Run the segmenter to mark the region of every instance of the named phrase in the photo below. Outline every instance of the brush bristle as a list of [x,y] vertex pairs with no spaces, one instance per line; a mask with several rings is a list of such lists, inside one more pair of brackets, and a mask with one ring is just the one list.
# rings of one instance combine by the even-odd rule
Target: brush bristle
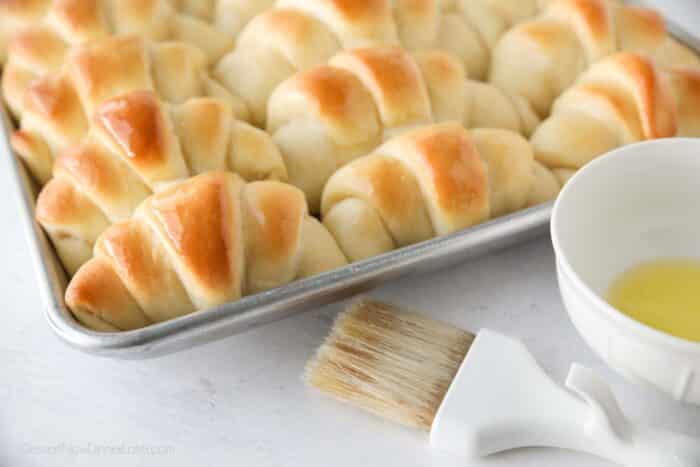
[[416,313],[402,311],[391,305],[373,301],[362,301],[353,305],[338,317],[329,336],[306,367],[305,379],[308,384],[340,400],[359,407],[394,422],[428,431],[443,399],[475,336],[463,330],[426,318]]

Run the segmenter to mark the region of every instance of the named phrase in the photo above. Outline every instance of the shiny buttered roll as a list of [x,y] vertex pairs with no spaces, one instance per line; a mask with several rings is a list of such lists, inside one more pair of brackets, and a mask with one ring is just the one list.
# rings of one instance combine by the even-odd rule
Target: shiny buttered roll
[[535,166],[532,149],[523,137],[507,130],[485,129],[468,132],[461,125],[447,122],[409,131],[387,142],[367,156],[358,159],[335,172],[324,189],[322,203],[322,219],[350,261],[356,261],[434,237],[451,233],[527,206],[532,197],[545,202],[547,195],[556,196],[558,189],[538,185],[546,176],[537,175],[536,171],[548,172],[545,167]]
[[[623,145],[650,139],[674,136],[678,134],[679,116],[672,86],[668,76],[647,56],[634,53],[618,53],[599,62],[582,75],[574,85],[567,90],[555,101],[550,117],[543,122],[534,133],[531,140],[537,160],[551,169],[577,170],[593,159],[611,150]],[[684,95],[689,102],[698,102],[698,92],[700,88],[683,90],[679,89],[680,106],[686,105]],[[686,111],[683,117],[684,127],[688,129],[697,124],[698,109],[693,110],[683,107]],[[678,79],[684,82],[693,78],[693,73],[679,74]],[[567,179],[570,174],[563,173],[562,179]]]
[[[208,76],[205,57],[199,49],[182,42],[152,43],[134,36],[114,36],[74,48],[69,54],[59,74],[32,81],[22,96],[22,113],[19,128],[12,137],[13,148],[27,165],[36,181],[43,185],[50,178],[52,162],[56,156],[81,140],[89,129],[90,117],[101,103],[110,98],[130,91],[141,90],[153,90],[163,99],[170,102],[181,102],[193,96],[210,95],[228,101],[234,115],[244,107]],[[4,85],[9,86],[14,79],[5,75]],[[6,88],[4,93],[7,98],[16,95]],[[18,89],[16,96],[23,90]]]
[[[233,46],[233,39],[244,25],[256,14],[272,6],[275,0],[23,0],[23,1],[0,1],[0,63],[12,62],[16,36],[28,33],[32,35],[43,34],[54,42],[54,47],[68,47],[115,34],[135,34],[154,41],[185,40],[200,48],[211,63],[219,58]],[[35,65],[46,66],[42,73],[56,71],[51,65],[59,57],[46,55],[46,60],[39,61]]]
[[[73,48],[116,35],[134,35],[150,42],[182,41],[197,49],[205,65],[218,59],[233,46],[233,39],[228,32],[216,28],[211,24],[189,14],[182,14],[171,6],[171,2],[164,0],[53,0],[42,2],[24,2],[28,10],[31,3],[43,3],[45,8],[37,10],[39,17],[23,16],[21,2],[0,2],[0,53],[6,52],[2,82],[3,94],[9,108],[17,118],[24,110],[23,95],[34,80],[59,73]],[[113,59],[122,52],[118,44],[114,44],[109,49]],[[126,74],[128,70],[112,70],[111,75]],[[12,3],[16,8],[9,8]],[[3,12],[8,7],[11,11]]]
[[533,16],[537,11],[537,0],[472,0],[468,1],[448,0],[278,0],[275,8],[269,9],[252,19],[239,35],[235,49],[222,58],[215,67],[214,75],[234,94],[248,104],[255,124],[264,125],[267,99],[277,85],[295,73],[327,62],[331,57],[344,50],[382,45],[400,45],[410,52],[429,49],[441,49],[455,56],[472,79],[484,79],[488,68],[491,47],[505,30],[518,22]]
[[318,212],[323,187],[333,172],[347,163],[370,152],[384,141],[414,127],[442,121],[457,121],[468,127],[480,126],[510,129],[528,135],[539,121],[525,100],[513,97],[493,86],[464,79],[463,67],[449,55],[440,51],[422,51],[413,56],[396,46],[379,46],[342,52],[330,59],[329,63],[296,74],[277,86],[267,102],[267,129],[280,149],[287,168],[290,183],[301,188],[306,194],[312,212]]
[[[226,101],[213,98],[193,98],[181,104],[165,104],[150,91],[134,91],[108,100],[98,107],[93,117],[90,130],[83,140],[61,154],[53,166],[53,177],[42,189],[37,200],[36,217],[50,237],[67,272],[72,275],[90,256],[97,237],[111,224],[128,218],[142,201],[152,193],[190,176],[213,170],[233,170],[248,180],[274,179],[283,180],[288,178],[281,156],[270,136],[263,131],[231,117],[231,111]],[[42,170],[50,170],[52,161],[48,157]]]
[[[467,125],[476,122],[498,126],[521,128],[529,115],[504,94],[495,89],[471,94],[473,84],[465,80],[461,66],[444,52],[424,51],[414,58],[397,47],[386,46],[342,52],[328,64],[297,75],[279,86],[270,100],[269,134],[232,118],[226,101],[210,98],[192,98],[180,104],[163,104],[150,92],[135,91],[107,100],[95,109],[91,127],[85,140],[62,153],[54,164],[51,150],[34,147],[23,131],[16,133],[13,139],[16,150],[42,180],[52,179],[38,198],[37,217],[51,237],[68,272],[73,273],[88,257],[96,239],[106,226],[131,214],[136,204],[161,185],[209,170],[229,169],[247,180],[274,179],[287,180],[305,193],[313,213],[319,212],[321,194],[326,181],[341,166],[372,151],[386,139],[414,127],[429,124],[436,120],[455,120]],[[485,114],[473,115],[481,105],[501,110],[491,117]],[[90,106],[104,95],[98,92],[96,97],[83,98]],[[106,176],[108,172],[117,181],[108,181]],[[25,113],[26,120],[35,114]]]
[[346,259],[324,226],[308,215],[303,193],[289,185],[271,181],[247,183],[234,174],[214,171],[194,177],[150,197],[141,204],[132,218],[112,226],[99,238],[92,258],[80,268],[69,284],[65,296],[67,304],[79,321],[88,327],[102,331],[131,330],[239,299],[243,296],[266,290],[345,265]]
[[524,96],[542,118],[547,116],[554,101],[560,94],[576,81],[577,77],[591,65],[603,58],[617,52],[643,52],[665,66],[700,65],[700,61],[695,54],[668,35],[663,18],[658,12],[650,9],[627,5],[607,0],[551,0],[537,17],[519,24],[502,36],[494,48],[490,73],[490,82],[514,94]]

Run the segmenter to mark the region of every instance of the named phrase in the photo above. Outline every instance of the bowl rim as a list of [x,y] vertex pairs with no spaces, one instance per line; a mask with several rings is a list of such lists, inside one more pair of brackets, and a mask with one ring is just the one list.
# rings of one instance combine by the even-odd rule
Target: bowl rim
[[600,166],[608,164],[610,159],[616,157],[640,157],[639,148],[643,146],[674,146],[680,144],[695,144],[700,150],[700,138],[684,138],[674,137],[645,141],[626,145],[611,151],[595,159],[577,171],[563,187],[554,205],[550,225],[551,238],[558,267],[562,268],[565,275],[572,281],[572,285],[594,305],[587,312],[602,313],[616,324],[628,328],[637,335],[648,341],[686,353],[700,354],[700,343],[672,335],[629,317],[611,305],[591,289],[573,268],[560,242],[558,229],[561,206],[572,191],[576,190],[578,184],[581,179],[588,176]]

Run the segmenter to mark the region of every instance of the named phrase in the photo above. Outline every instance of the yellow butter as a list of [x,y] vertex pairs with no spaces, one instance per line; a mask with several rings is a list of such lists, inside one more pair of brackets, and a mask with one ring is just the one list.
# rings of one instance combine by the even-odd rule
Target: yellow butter
[[607,294],[608,302],[618,310],[636,320],[672,335],[694,341],[700,342],[700,261],[684,259],[664,259],[643,263],[625,272],[612,283]]

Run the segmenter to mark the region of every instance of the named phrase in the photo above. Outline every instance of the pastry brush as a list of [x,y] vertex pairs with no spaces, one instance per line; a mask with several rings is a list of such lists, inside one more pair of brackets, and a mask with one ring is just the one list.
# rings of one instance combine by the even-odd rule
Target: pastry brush
[[633,424],[624,416],[608,386],[590,370],[573,364],[564,388],[550,380],[521,342],[489,330],[483,330],[476,335],[388,304],[365,300],[354,304],[337,318],[330,335],[306,367],[305,379],[308,384],[336,398],[398,423],[430,432],[431,446],[473,458],[521,447],[554,447],[587,452],[623,465],[638,467],[700,467],[700,440],[683,435]]

